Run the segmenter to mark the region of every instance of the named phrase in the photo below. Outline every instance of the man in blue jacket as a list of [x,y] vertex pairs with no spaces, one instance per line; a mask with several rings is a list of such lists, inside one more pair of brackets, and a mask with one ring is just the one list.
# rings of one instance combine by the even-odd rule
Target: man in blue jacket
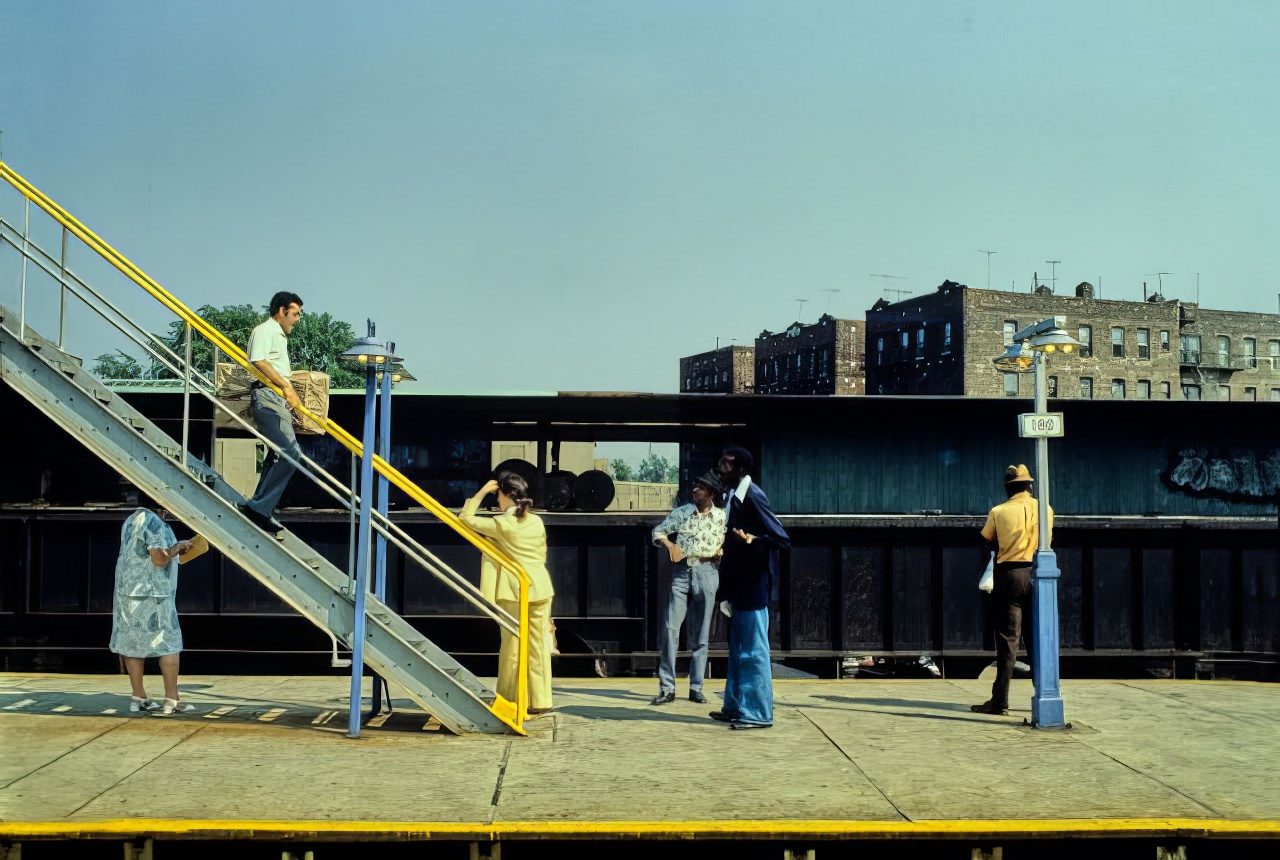
[[723,482],[730,491],[726,502],[727,530],[720,570],[720,595],[730,608],[729,654],[723,708],[709,715],[737,730],[772,727],[773,716],[768,607],[773,585],[779,577],[779,551],[791,545],[789,537],[771,508],[767,495],[751,481],[752,455],[743,448],[729,447],[722,452],[718,467]]

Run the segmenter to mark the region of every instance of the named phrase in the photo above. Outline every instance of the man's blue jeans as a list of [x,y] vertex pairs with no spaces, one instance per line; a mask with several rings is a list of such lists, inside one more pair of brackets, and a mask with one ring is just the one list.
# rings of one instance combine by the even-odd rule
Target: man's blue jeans
[[659,669],[660,694],[673,693],[675,689],[675,666],[681,626],[687,621],[686,638],[691,655],[689,669],[689,691],[701,691],[707,664],[709,631],[716,603],[715,598],[718,587],[718,568],[710,562],[703,562],[691,568],[684,561],[673,569],[670,598],[666,616],[665,634],[661,643]]

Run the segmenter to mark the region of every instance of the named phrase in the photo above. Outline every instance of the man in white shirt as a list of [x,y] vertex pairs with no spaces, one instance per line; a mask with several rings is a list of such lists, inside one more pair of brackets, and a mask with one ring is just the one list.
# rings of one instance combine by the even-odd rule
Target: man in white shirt
[[660,644],[659,693],[652,701],[653,705],[669,704],[675,700],[675,662],[680,630],[688,614],[687,643],[691,654],[689,670],[689,699],[697,703],[707,703],[702,688],[707,661],[709,633],[719,581],[718,564],[725,537],[726,513],[714,501],[725,489],[715,472],[709,472],[696,480],[692,492],[693,503],[676,507],[652,532],[653,543],[666,547],[674,565],[664,635]]
[[[291,368],[288,352],[288,335],[301,317],[302,299],[294,293],[283,291],[273,295],[269,308],[270,318],[257,326],[250,335],[247,350],[249,360],[263,375],[284,392],[283,397],[258,381],[253,382],[251,411],[260,433],[296,461],[302,456],[296,440],[291,412],[302,405],[289,379]],[[238,507],[247,518],[263,530],[273,534],[284,529],[273,517],[273,513],[296,469],[291,460],[278,456],[273,449],[265,460],[262,474],[252,499]]]

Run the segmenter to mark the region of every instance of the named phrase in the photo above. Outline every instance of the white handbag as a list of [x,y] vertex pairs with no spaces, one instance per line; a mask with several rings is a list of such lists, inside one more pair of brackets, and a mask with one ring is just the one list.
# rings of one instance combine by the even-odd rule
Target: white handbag
[[979,590],[989,593],[993,590],[993,585],[994,563],[995,553],[991,552],[988,562],[981,576],[978,586]]

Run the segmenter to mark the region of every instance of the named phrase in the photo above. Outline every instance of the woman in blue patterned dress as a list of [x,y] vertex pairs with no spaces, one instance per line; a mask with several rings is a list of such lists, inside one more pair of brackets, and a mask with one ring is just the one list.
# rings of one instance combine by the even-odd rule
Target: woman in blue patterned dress
[[[141,507],[126,519],[121,531],[121,547],[116,566],[110,650],[122,657],[132,686],[129,712],[154,712],[165,715],[193,710],[194,706],[181,702],[177,684],[182,638],[175,601],[179,557],[192,553],[193,541],[177,541],[173,531],[156,512]],[[154,700],[146,695],[143,678],[145,658],[158,657],[164,686],[164,699]]]

